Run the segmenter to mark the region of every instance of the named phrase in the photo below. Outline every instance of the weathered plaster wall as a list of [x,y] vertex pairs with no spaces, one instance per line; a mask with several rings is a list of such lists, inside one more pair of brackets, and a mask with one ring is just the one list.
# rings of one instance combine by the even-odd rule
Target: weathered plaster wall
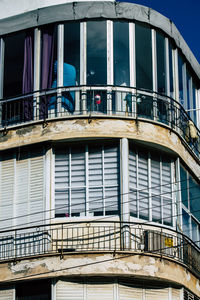
[[49,122],[44,128],[43,124],[34,124],[17,129],[9,130],[6,135],[2,131],[0,134],[0,150],[4,150],[27,145],[49,141],[51,142],[62,141],[67,141],[94,138],[119,138],[126,137],[136,142],[145,143],[149,143],[156,148],[160,149],[164,149],[181,157],[184,162],[189,166],[196,176],[200,177],[200,172],[199,163],[189,152],[177,134],[166,128],[156,124],[141,121],[137,122],[129,119],[113,119],[115,118],[105,119],[101,118],[88,120],[88,118],[75,118],[77,119],[60,120]]
[[6,281],[29,279],[63,276],[76,276],[74,275],[83,276],[129,276],[135,278],[139,277],[165,281],[175,283],[190,289],[195,295],[200,295],[200,287],[199,280],[183,266],[178,264],[172,260],[168,260],[154,256],[142,255],[134,255],[129,253],[117,254],[114,256],[111,254],[106,253],[102,254],[80,254],[66,255],[62,259],[58,256],[43,258],[39,258],[31,260],[26,260],[15,263],[1,264],[0,281],[2,283]]

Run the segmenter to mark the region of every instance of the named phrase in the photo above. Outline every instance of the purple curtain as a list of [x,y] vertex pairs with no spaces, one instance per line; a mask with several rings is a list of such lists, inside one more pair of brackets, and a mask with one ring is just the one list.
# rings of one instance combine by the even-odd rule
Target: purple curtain
[[[47,90],[45,89],[49,89],[52,87],[53,77],[53,71],[54,51],[54,28],[53,26],[49,26],[45,28],[44,28],[42,32],[42,63],[41,84],[41,88]],[[51,97],[52,96],[42,96],[40,102],[40,118],[44,118],[44,119],[48,117],[48,107]]]
[[[33,91],[33,36],[32,32],[27,32],[26,35],[24,43],[24,59],[23,74],[22,93],[24,94],[29,93]],[[24,117],[25,121],[33,119],[33,97],[27,97],[23,102],[23,107]]]

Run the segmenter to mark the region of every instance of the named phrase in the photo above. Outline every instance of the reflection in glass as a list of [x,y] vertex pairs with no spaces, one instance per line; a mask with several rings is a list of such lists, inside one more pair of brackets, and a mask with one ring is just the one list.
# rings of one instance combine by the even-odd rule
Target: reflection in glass
[[196,104],[196,91],[197,89],[195,84],[193,80],[192,90],[193,96],[193,110],[194,108],[193,115],[193,120],[196,125],[197,123],[197,119]]
[[136,85],[138,88],[142,88],[152,90],[152,47],[151,30],[150,28],[143,25],[136,24],[135,28],[136,48]]
[[200,196],[200,184],[199,186],[195,180],[189,175],[189,192],[190,206],[190,210],[193,215],[200,221],[200,200],[199,202]]
[[180,55],[179,53],[178,58],[178,66],[179,82],[179,99],[181,104],[184,105],[184,101],[183,86],[183,61],[181,56]]
[[117,85],[128,86],[130,85],[129,74],[129,24],[124,22],[114,22],[113,25],[114,48],[114,84]]
[[187,110],[189,110],[188,113],[190,117],[192,117],[192,113],[191,108],[192,110],[192,104],[193,104],[191,100],[190,93],[190,88],[191,76],[188,70],[186,72],[187,92],[187,103],[184,104],[187,105],[183,107]]
[[153,119],[153,98],[149,96],[146,96],[138,94],[137,101],[137,113],[138,117],[148,118]]
[[188,196],[187,181],[187,173],[183,167],[180,167],[180,173],[181,189],[181,194],[182,202],[188,209]]
[[89,85],[100,84],[106,84],[107,82],[107,57],[106,52],[107,54],[106,35],[106,21],[89,21],[91,22],[87,22],[87,84]]
[[173,99],[174,95],[174,91],[173,78],[173,62],[172,53],[173,49],[171,44],[169,41],[169,67],[170,83],[170,95]]
[[165,44],[165,40],[164,36],[157,32],[156,35],[156,44],[157,62],[157,83],[158,93],[162,93],[165,94],[166,92],[166,62],[165,64],[166,58]]
[[183,232],[185,235],[190,236],[190,228],[189,219],[190,219],[188,214],[187,214],[185,210],[182,210],[182,217],[183,227],[182,225]]

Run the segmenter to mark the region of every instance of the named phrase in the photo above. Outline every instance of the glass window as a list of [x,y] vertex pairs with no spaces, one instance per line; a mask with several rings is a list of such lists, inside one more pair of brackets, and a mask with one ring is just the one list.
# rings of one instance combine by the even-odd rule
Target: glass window
[[189,195],[190,207],[190,211],[200,222],[200,184],[199,186],[189,174]]
[[198,225],[192,218],[192,240],[195,242],[199,241],[198,240]]
[[[75,85],[75,81],[76,81],[78,85],[80,81],[80,23],[66,23],[64,26],[64,67],[63,74],[64,72],[63,85],[66,86],[71,86]],[[75,73],[75,78],[71,78],[68,73],[69,66],[74,69]]]
[[106,35],[107,37],[106,30],[107,26],[106,25],[106,21],[89,21],[91,22],[87,22],[87,84],[89,85],[102,84],[106,84],[107,82],[107,52]]
[[184,105],[184,98],[183,83],[183,63],[184,65],[182,57],[181,58],[180,54],[178,54],[178,66],[179,82],[179,99],[181,104]]
[[182,202],[188,209],[188,196],[187,181],[187,173],[183,167],[180,167],[180,173],[181,189],[181,196]]
[[129,72],[129,23],[121,22],[114,22],[113,25],[114,50],[114,84],[117,85],[128,86],[130,85]]
[[165,37],[161,34],[157,32],[156,35],[156,44],[157,62],[157,81],[158,93],[166,94],[166,58],[165,41]]
[[[153,153],[147,152],[140,150],[135,150],[130,144],[129,157],[129,181],[130,203],[130,214],[131,216],[147,220],[149,220],[150,213],[149,212],[150,209],[149,204],[150,198],[152,203],[152,221],[167,225],[172,226],[172,189],[171,160],[167,160],[165,159],[157,153]],[[151,186],[151,189],[148,188]]]
[[[71,217],[89,215],[95,216],[108,215],[114,215],[119,214],[119,205],[118,201],[119,195],[119,160],[118,145],[102,145],[93,143],[88,145],[81,145],[77,150],[77,146],[67,147],[67,149],[61,149],[59,148],[55,150],[55,217]],[[86,205],[90,209],[86,212]],[[88,203],[86,203],[86,199],[88,199]]]
[[182,215],[183,219],[182,217],[183,223],[183,233],[188,236],[190,236],[190,218],[188,212],[187,214],[185,210],[182,210]]
[[6,97],[14,96],[22,94],[23,73],[24,59],[24,49],[25,33],[23,32],[24,33],[19,33],[5,38],[5,49],[4,70],[4,89],[3,96]]
[[170,95],[173,99],[174,95],[174,91],[173,76],[173,55],[172,57],[173,53],[173,49],[171,44],[169,41],[169,67],[170,83]]
[[136,48],[136,84],[137,88],[142,88],[152,90],[153,86],[152,79],[152,45],[151,30],[149,27],[142,25],[136,24],[135,28]]
[[193,102],[191,98],[192,94],[191,93],[191,76],[188,70],[186,72],[187,91],[187,102],[186,106],[184,106],[187,111],[188,109],[188,113],[191,118],[193,118],[193,112],[192,110],[193,106]]
[[193,100],[193,110],[194,108],[193,113],[193,120],[196,125],[197,123],[197,114],[196,107],[197,109],[196,98],[196,89],[197,91],[196,84],[195,85],[194,81],[193,79],[192,86]]

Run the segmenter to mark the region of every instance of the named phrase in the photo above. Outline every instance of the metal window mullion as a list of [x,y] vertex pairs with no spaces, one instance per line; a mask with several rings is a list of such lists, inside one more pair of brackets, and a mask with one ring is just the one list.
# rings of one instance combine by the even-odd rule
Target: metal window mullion
[[31,181],[31,153],[29,150],[28,155],[28,200],[27,198],[28,206],[28,216],[27,223],[30,223],[31,205],[31,202],[30,204],[31,198],[31,191],[30,187]]
[[139,180],[138,176],[139,178],[138,169],[138,151],[136,151],[136,201],[137,205],[136,206],[137,217],[138,219],[140,215],[139,212],[140,207],[139,202],[139,190],[138,192],[139,186]]
[[194,112],[193,108],[194,110],[193,103],[193,84],[192,75],[189,81],[189,103],[190,107],[188,108],[190,111],[189,116],[190,114],[191,119],[194,120]]
[[[113,21],[107,20],[107,85],[112,85],[114,84],[113,79],[114,78],[113,71],[114,67],[113,54]],[[108,114],[112,114],[112,97],[110,96],[108,97],[107,98],[107,108]],[[112,93],[112,88],[108,88],[107,93],[108,91],[109,95]]]
[[71,205],[72,207],[71,198],[71,193],[72,195],[71,190],[72,189],[71,182],[71,178],[72,174],[71,163],[72,162],[71,155],[71,147],[69,147],[69,185],[68,190],[69,188],[68,193],[68,200],[69,198],[68,204],[69,208],[68,206],[69,215],[71,218],[71,212],[72,210]]
[[16,193],[17,189],[17,173],[16,158],[16,151],[13,158],[14,162],[14,181],[13,186],[14,184],[13,193],[13,208],[12,215],[13,219],[12,221],[12,225],[14,228],[17,224],[16,225],[17,220],[16,217],[17,217],[16,213],[17,209],[16,210],[17,202],[17,196],[16,198],[17,192]]
[[[135,23],[131,23],[133,22],[129,23],[129,53],[130,79],[130,86],[132,87],[136,87],[136,60],[135,41]],[[136,117],[136,99],[137,101],[136,94],[136,90],[135,88],[132,92],[132,111],[133,117]]]
[[168,300],[173,300],[172,289],[170,286],[168,289]]
[[[58,35],[57,54],[58,57],[57,58],[58,63],[57,66],[57,87],[63,87],[63,73],[64,55],[64,24],[60,24],[57,28]],[[62,89],[60,88],[58,88],[57,93],[57,116],[62,115],[62,107],[61,103],[62,97]]]
[[44,177],[45,183],[44,185],[45,189],[44,193],[45,197],[44,202],[45,200],[45,206],[44,211],[46,211],[45,215],[45,219],[48,220],[51,216],[50,217],[51,205],[51,177],[52,179],[51,170],[51,162],[52,154],[51,156],[52,149],[48,149],[45,156],[45,160]]
[[174,79],[173,77],[174,81],[173,79],[174,84],[174,88],[175,100],[179,102],[179,80],[178,63],[178,49],[174,49],[172,52],[173,64],[173,73]]
[[175,168],[174,163],[175,162],[171,161],[170,165],[171,177],[170,179],[171,183],[170,181],[171,187],[171,193],[172,209],[172,221],[173,227],[176,231],[176,210],[175,195],[176,195],[175,192],[175,185],[174,187],[175,179]]
[[197,127],[200,128],[200,88],[198,91],[196,88],[195,94],[196,92],[195,96],[196,94],[196,106],[197,112],[196,116],[197,120]]
[[160,197],[161,201],[160,204],[161,218],[161,222],[163,225],[164,221],[164,215],[163,210],[164,212],[163,199],[163,195],[162,197],[163,190],[162,185],[163,181],[162,166],[162,160],[161,156],[159,157],[160,163],[160,177],[159,181],[160,187],[160,192],[161,196]]
[[85,200],[86,202],[86,206],[85,204],[86,210],[86,215],[88,216],[90,212],[89,209],[90,209],[89,204],[89,158],[88,149],[88,145],[86,145],[85,148],[85,180],[86,196]]
[[40,93],[38,92],[40,88],[40,81],[41,63],[41,30],[37,28],[34,31],[34,88],[33,86],[34,91],[33,108],[33,118],[34,120],[38,120],[40,116],[39,109],[40,109],[39,104],[40,106]]
[[[4,74],[4,57],[5,47],[5,43],[2,37],[0,40],[0,99],[4,98],[3,97],[3,90]],[[0,104],[0,124],[2,124],[2,104]]]
[[102,146],[102,177],[103,183],[102,181],[103,187],[103,214],[105,217],[105,203],[106,205],[105,200],[105,172],[104,174],[105,170],[105,166],[104,151],[104,146]]
[[56,208],[55,205],[55,153],[52,149],[51,151],[50,166],[50,170],[51,174],[50,179],[50,190],[51,188],[50,197],[50,209],[51,207],[50,213],[50,217],[53,218],[55,217],[56,210],[54,209]]
[[[80,85],[86,85],[87,81],[87,23],[85,22],[81,22],[80,25]],[[83,87],[82,90],[81,101],[80,105],[80,109],[81,109],[83,114],[86,114],[87,112],[87,92],[86,88]]]
[[149,220],[152,221],[152,197],[151,182],[151,159],[150,152],[148,152],[148,186],[149,202]]
[[[156,44],[156,31],[155,29],[151,29],[152,39],[152,67],[153,85],[153,92],[158,92],[157,91],[158,87],[157,80],[157,61]],[[157,95],[154,93],[153,94],[153,116],[154,120],[157,120]],[[156,98],[156,102],[155,100]]]
[[[178,157],[176,163],[177,179],[177,183],[178,197],[176,205],[177,209],[177,217],[178,215],[177,219],[178,227],[180,226],[179,230],[180,229],[183,228],[182,210],[183,206],[182,201],[181,190],[181,186],[180,169],[180,160]],[[179,223],[180,221],[180,225]]]
[[128,164],[129,166],[128,159],[129,147],[127,138],[122,138],[121,141],[121,148],[120,146],[121,152],[121,156],[120,154],[121,160],[121,166],[120,170],[122,171],[121,181],[122,185],[121,187],[122,193],[122,198],[121,196],[122,202],[122,218],[121,218],[123,222],[129,222],[130,220],[130,216],[129,189],[129,173]]

